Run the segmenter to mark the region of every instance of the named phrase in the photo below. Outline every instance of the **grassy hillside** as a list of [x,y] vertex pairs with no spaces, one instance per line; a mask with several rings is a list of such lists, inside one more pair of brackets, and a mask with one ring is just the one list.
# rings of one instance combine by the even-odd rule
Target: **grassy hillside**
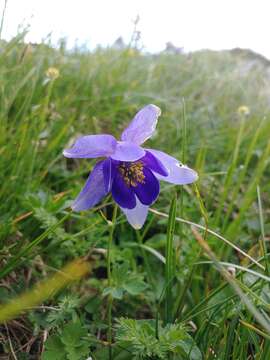
[[[135,49],[98,49],[90,53],[80,49],[68,52],[63,43],[57,51],[46,45],[26,45],[21,37],[0,44],[0,217],[0,264],[0,303],[7,303],[44,279],[58,273],[70,261],[81,258],[90,263],[91,271],[76,282],[64,288],[52,282],[51,293],[41,287],[38,291],[41,297],[34,305],[28,301],[36,295],[31,292],[25,303],[20,299],[24,312],[12,314],[0,310],[1,330],[0,359],[38,359],[41,353],[43,359],[85,359],[91,355],[93,359],[109,359],[108,307],[112,309],[112,359],[270,359],[269,281],[267,249],[270,229],[269,219],[270,95],[268,63],[255,55],[241,51],[227,52],[202,51],[191,54],[175,54],[144,55]],[[72,214],[69,206],[80,190],[96,161],[64,159],[61,152],[81,134],[109,133],[119,138],[122,131],[139,109],[149,103],[157,104],[162,110],[156,134],[146,146],[165,151],[181,160],[184,150],[187,164],[200,174],[196,186],[177,187],[163,183],[161,194],[148,217],[147,223],[141,231],[133,231],[119,210],[115,222],[111,224],[113,210],[112,199],[108,196],[98,209]],[[170,239],[166,229],[174,224],[174,204],[177,216],[195,223],[193,227],[176,219],[172,252],[166,252],[166,244]],[[109,289],[106,268],[106,249],[110,236],[113,241],[111,254],[112,274]],[[168,260],[171,255],[173,278],[170,282],[165,275],[164,257]],[[212,234],[196,228],[196,224],[211,230]],[[171,322],[167,318],[168,302]]]

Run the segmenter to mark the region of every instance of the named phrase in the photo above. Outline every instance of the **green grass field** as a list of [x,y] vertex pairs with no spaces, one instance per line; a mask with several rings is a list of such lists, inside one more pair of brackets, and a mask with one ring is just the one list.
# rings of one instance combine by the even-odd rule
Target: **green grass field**
[[[47,45],[25,45],[23,35],[0,44],[0,173],[1,180],[0,223],[0,359],[84,360],[88,359],[201,359],[270,360],[270,275],[268,245],[270,229],[269,216],[270,102],[269,63],[248,51],[222,52],[203,51],[191,54],[174,54],[144,55],[132,47],[121,50],[110,48],[88,52],[82,49],[67,51],[63,42],[57,51]],[[162,110],[156,133],[146,146],[162,150],[182,160],[199,173],[199,181],[194,185],[178,187],[163,183],[158,201],[154,204],[143,229],[139,231],[132,229],[120,211],[115,212],[111,197],[107,197],[97,208],[74,214],[69,207],[79,192],[96,161],[65,159],[61,152],[83,134],[110,133],[119,138],[121,132],[140,108],[149,103],[157,104]],[[108,278],[108,246],[110,242],[110,273]],[[48,75],[48,68],[58,69],[59,75],[52,73]]]

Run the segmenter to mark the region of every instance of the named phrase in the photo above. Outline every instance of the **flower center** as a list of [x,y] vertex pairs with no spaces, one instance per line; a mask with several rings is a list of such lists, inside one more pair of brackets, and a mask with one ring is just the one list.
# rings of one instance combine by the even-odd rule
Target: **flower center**
[[131,187],[135,187],[139,184],[137,183],[144,184],[145,182],[145,176],[143,172],[143,163],[139,161],[135,162],[129,163],[124,163],[124,162],[119,165],[118,169],[124,181],[127,185],[128,187],[133,186]]

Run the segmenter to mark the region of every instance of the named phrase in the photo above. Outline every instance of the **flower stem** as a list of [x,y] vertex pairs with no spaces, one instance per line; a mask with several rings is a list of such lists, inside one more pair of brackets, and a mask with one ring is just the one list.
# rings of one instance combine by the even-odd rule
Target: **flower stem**
[[152,273],[150,264],[148,258],[147,254],[146,253],[144,248],[142,247],[143,245],[142,235],[140,234],[139,230],[136,231],[136,235],[139,245],[141,246],[140,250],[141,250],[142,255],[145,265],[148,279],[152,287],[154,286],[154,278]]
[[[112,282],[111,271],[111,250],[115,225],[117,212],[117,205],[114,206],[112,220],[110,225],[108,241],[107,256],[107,269],[108,287],[111,287]],[[109,360],[113,359],[112,358],[112,310],[113,298],[111,294],[109,294],[108,299],[108,330],[107,337],[109,345]]]

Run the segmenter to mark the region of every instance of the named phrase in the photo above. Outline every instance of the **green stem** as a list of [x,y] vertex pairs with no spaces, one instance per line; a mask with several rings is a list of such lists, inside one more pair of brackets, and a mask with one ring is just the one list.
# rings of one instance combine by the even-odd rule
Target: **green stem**
[[148,279],[152,286],[154,285],[154,280],[150,265],[147,254],[146,253],[144,248],[143,247],[143,242],[142,237],[139,231],[136,231],[136,235],[138,242],[140,246],[141,254],[142,252],[142,257],[143,257],[146,268]]
[[[47,92],[47,93],[44,100],[43,105],[42,111],[40,117],[39,123],[37,127],[35,137],[38,139],[38,137],[40,133],[44,128],[45,121],[48,114],[49,103],[51,98],[54,82],[52,79],[48,85]],[[36,160],[38,153],[39,142],[37,139],[36,142],[33,148],[32,156],[29,171],[29,179],[32,179],[32,177],[36,163]],[[29,181],[29,186],[31,185],[31,181]],[[36,165],[39,166],[39,164]]]
[[185,101],[183,97],[182,102],[182,117],[183,121],[182,136],[182,161],[185,165],[186,160],[186,156],[187,138],[187,125],[186,114],[186,110]]
[[[111,252],[113,237],[114,230],[115,226],[117,211],[117,205],[114,206],[112,220],[110,225],[108,241],[107,256],[107,269],[108,287],[111,287],[112,282],[111,269]],[[108,299],[108,332],[107,336],[109,345],[109,360],[113,359],[112,358],[112,309],[113,299],[111,294],[109,294]]]
[[[181,138],[182,142],[181,147],[181,160],[184,165],[186,162],[186,158],[187,138],[187,127],[186,110],[185,101],[183,97],[182,102],[182,125]],[[179,192],[180,200],[180,210],[179,215],[182,219],[184,214],[183,208],[184,210],[184,189],[182,185]],[[179,231],[180,243],[176,250],[177,256],[178,259],[180,255],[180,251],[181,243],[183,240],[183,224],[179,222],[178,227]]]

